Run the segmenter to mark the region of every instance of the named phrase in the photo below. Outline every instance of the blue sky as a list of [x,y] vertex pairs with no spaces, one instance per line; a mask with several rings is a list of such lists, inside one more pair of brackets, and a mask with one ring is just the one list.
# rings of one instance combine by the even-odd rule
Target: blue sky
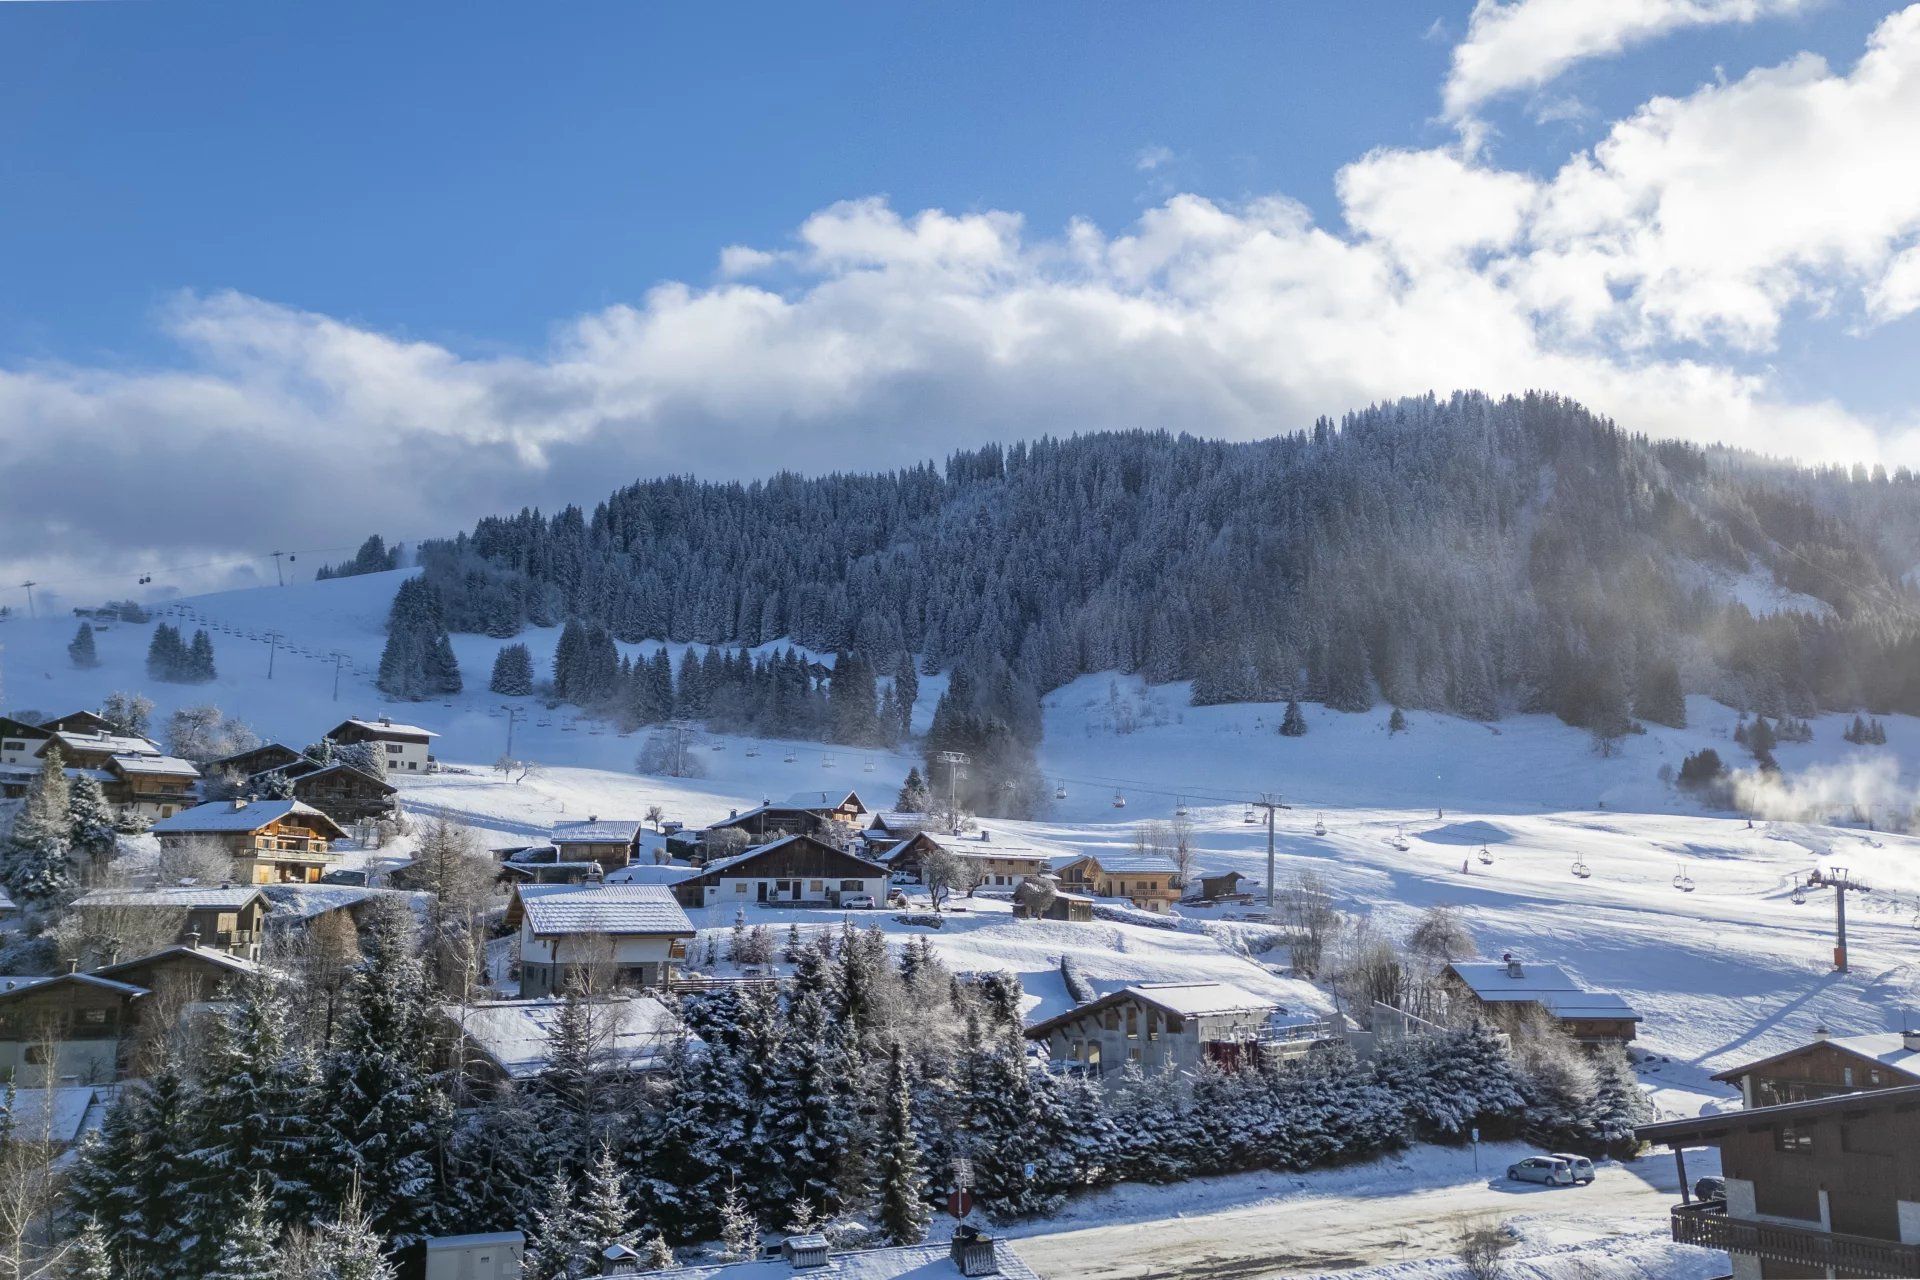
[[[1647,0],[1630,20],[1573,0],[1385,4],[1015,5],[0,4],[0,432],[22,491],[53,493],[81,476],[137,499],[146,484],[201,499],[187,518],[81,524],[50,507],[45,537],[0,553],[0,572],[77,573],[104,560],[159,564],[241,552],[254,540],[310,545],[444,530],[501,507],[593,499],[618,482],[665,468],[723,475],[908,461],[986,439],[1113,426],[1164,425],[1238,438],[1288,429],[1369,399],[1435,388],[1559,386],[1636,428],[1814,457],[1920,463],[1914,448],[1920,209],[1884,139],[1914,130],[1920,20],[1892,4],[1809,0]],[[247,479],[298,466],[331,498],[248,502]]]

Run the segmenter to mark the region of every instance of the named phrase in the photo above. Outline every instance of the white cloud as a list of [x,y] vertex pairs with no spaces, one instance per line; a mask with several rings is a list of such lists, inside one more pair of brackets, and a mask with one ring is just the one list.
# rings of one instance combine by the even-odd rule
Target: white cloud
[[1171,149],[1162,145],[1151,145],[1140,149],[1135,158],[1135,168],[1141,172],[1151,172],[1170,164],[1176,157]]
[[1552,81],[1577,61],[1620,53],[1629,47],[1682,28],[1744,22],[1810,9],[1821,0],[1477,0],[1469,19],[1466,37],[1454,50],[1450,73],[1442,91],[1447,118],[1461,121],[1487,100],[1514,91],[1535,89]]
[[[1271,435],[1379,398],[1457,388],[1562,391],[1638,431],[1817,459],[1920,463],[1920,422],[1872,422],[1834,401],[1796,401],[1743,357],[1776,344],[1783,324],[1874,323],[1920,307],[1920,180],[1903,158],[1900,125],[1919,117],[1920,6],[1883,24],[1865,57],[1846,74],[1808,58],[1647,106],[1551,176],[1507,172],[1460,151],[1378,149],[1337,174],[1342,223],[1318,225],[1305,207],[1279,195],[1230,206],[1187,193],[1165,199],[1117,234],[1078,220],[1057,235],[1033,235],[1013,212],[900,212],[878,198],[841,202],[807,217],[786,246],[724,248],[714,284],[662,283],[639,299],[566,321],[543,351],[482,358],[233,293],[182,296],[160,318],[183,352],[177,369],[0,368],[0,441],[15,507],[4,574],[142,555],[147,563],[262,545],[331,545],[376,530],[401,537],[452,529],[483,513],[593,499],[634,476],[675,472],[731,477],[903,464],[992,439],[1147,425],[1236,439]],[[74,494],[134,495],[76,514]]]

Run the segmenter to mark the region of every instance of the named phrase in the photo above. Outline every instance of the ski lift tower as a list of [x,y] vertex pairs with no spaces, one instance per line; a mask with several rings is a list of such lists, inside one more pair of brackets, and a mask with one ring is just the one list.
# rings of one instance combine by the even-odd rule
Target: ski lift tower
[[943,763],[947,765],[949,778],[949,816],[951,827],[950,834],[958,834],[960,825],[957,807],[957,777],[961,768],[970,763],[970,756],[965,752],[950,750],[945,750],[940,752],[937,758]]
[[1836,972],[1845,973],[1849,971],[1846,930],[1846,895],[1848,891],[1869,892],[1871,887],[1850,878],[1847,866],[1834,865],[1824,873],[1817,869],[1808,874],[1809,887],[1827,887],[1835,890],[1836,912],[1836,943],[1834,951],[1834,964]]
[[1264,793],[1251,807],[1266,809],[1267,845],[1267,913],[1269,924],[1274,921],[1277,899],[1275,841],[1275,819],[1277,810],[1292,808],[1283,803],[1278,793]]

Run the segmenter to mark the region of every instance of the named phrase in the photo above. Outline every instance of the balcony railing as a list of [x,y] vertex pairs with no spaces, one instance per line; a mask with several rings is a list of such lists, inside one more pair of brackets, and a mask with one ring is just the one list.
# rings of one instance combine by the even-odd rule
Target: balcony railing
[[1723,1200],[1673,1207],[1671,1215],[1672,1237],[1676,1242],[1746,1254],[1792,1266],[1833,1269],[1842,1276],[1898,1278],[1920,1276],[1920,1245],[1846,1234],[1776,1222],[1726,1216]]

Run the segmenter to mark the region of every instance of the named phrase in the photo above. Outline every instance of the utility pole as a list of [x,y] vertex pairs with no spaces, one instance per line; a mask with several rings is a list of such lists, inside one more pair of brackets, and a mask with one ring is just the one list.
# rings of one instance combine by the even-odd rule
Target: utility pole
[[276,630],[269,630],[266,634],[270,644],[269,666],[267,677],[270,681],[273,677],[275,660],[278,641],[285,637]]
[[961,767],[970,763],[970,758],[967,753],[953,750],[946,750],[939,753],[937,758],[948,766],[949,778],[949,808],[950,834],[959,834],[959,816],[957,806],[957,777]]
[[37,617],[33,597],[33,587],[38,584],[31,580],[22,584],[26,590],[29,607],[30,619]]
[[284,587],[284,579],[282,561],[282,557],[287,553],[277,550],[270,553],[276,564],[276,574],[278,585]]
[[501,704],[507,716],[507,731],[505,757],[510,770],[513,758],[512,754],[513,738],[515,726],[518,719],[523,717],[526,713],[524,708],[505,704]]
[[1847,867],[1837,865],[1830,868],[1824,875],[1817,869],[1809,874],[1808,881],[1810,887],[1829,887],[1835,889],[1836,913],[1836,944],[1834,952],[1835,971],[1842,973],[1849,972],[1847,948],[1845,900],[1847,891],[1870,892],[1870,886],[1850,878]]
[[1283,803],[1278,793],[1265,793],[1252,805],[1266,810],[1267,846],[1267,905],[1269,922],[1273,922],[1277,902],[1275,828],[1277,810],[1292,808]]
[[675,737],[675,762],[673,777],[685,777],[685,754],[687,740],[694,731],[696,727],[692,721],[684,719],[676,719],[668,722],[666,727]]
[[332,700],[337,703],[341,664],[349,657],[345,652],[335,650],[329,655],[334,659],[335,670],[333,684]]

